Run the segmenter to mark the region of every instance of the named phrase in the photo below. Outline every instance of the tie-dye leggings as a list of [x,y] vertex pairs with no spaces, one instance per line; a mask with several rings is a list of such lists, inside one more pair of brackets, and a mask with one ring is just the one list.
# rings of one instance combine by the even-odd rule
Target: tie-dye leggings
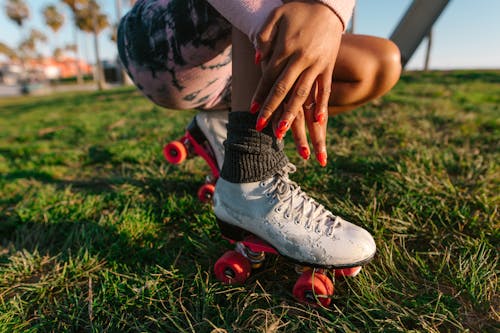
[[204,0],[139,0],[130,12],[121,20],[118,31],[118,52],[121,60],[135,84],[147,97],[160,106],[176,109],[226,109],[230,108],[231,66],[231,37],[232,25]]

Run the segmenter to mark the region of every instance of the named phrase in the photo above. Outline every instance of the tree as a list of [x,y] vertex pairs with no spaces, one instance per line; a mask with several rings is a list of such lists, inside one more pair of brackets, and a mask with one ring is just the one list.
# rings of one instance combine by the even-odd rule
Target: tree
[[48,5],[43,9],[42,13],[46,23],[51,29],[54,33],[55,39],[54,45],[53,58],[59,61],[62,57],[62,49],[58,47],[57,38],[57,33],[64,23],[64,16],[60,13],[55,5]]
[[60,13],[55,5],[47,5],[43,10],[43,14],[45,21],[46,24],[51,28],[54,33],[57,33],[58,31],[64,23],[64,16]]
[[6,12],[8,17],[15,22],[18,26],[22,27],[24,22],[30,15],[29,7],[27,5],[23,0],[8,0],[6,6]]
[[38,57],[37,56],[36,47],[39,42],[46,42],[47,38],[42,32],[36,29],[31,29],[29,36],[20,43],[19,48],[20,55],[22,60],[24,61]]
[[81,68],[79,62],[78,36],[77,32],[78,28],[76,21],[76,11],[80,8],[88,5],[88,0],[60,0],[68,6],[73,15],[74,31],[74,46],[75,60],[76,58],[75,64],[77,72],[77,84],[83,84],[83,78]]
[[79,29],[88,33],[92,33],[94,36],[94,47],[96,62],[96,80],[99,90],[102,90],[104,82],[103,77],[102,63],[101,63],[98,40],[98,36],[100,32],[109,26],[109,24],[107,16],[101,12],[100,7],[96,0],[88,0],[87,5],[76,6],[76,23]]
[[53,52],[53,58],[57,61],[61,60],[62,56],[63,56],[64,50],[62,48],[56,47]]
[[0,42],[0,54],[2,54],[6,56],[10,59],[17,59],[18,57],[17,53],[14,50],[4,43]]

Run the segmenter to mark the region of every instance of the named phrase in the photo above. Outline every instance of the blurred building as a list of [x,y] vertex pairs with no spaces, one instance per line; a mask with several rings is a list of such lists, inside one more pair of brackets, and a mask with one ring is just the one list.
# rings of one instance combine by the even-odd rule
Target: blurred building
[[83,75],[93,75],[93,66],[82,60],[78,60],[71,57],[63,57],[56,59],[49,57],[46,58],[30,59],[23,64],[19,61],[13,61],[2,63],[0,63],[0,83],[11,85],[17,84],[21,81],[37,82],[41,82],[53,80],[72,78],[77,76],[79,71]]

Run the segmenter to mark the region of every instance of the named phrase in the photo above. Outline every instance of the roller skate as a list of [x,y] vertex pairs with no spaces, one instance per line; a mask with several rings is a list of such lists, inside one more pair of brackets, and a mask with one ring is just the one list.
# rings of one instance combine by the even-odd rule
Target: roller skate
[[289,163],[284,169],[273,177],[260,182],[237,184],[228,182],[221,178],[218,180],[214,198],[214,210],[222,235],[236,246],[235,250],[226,252],[215,264],[214,269],[217,279],[224,283],[234,284],[243,283],[249,276],[252,269],[261,266],[267,254],[280,255],[299,265],[300,276],[293,289],[293,294],[299,301],[314,305],[329,306],[334,291],[333,282],[336,276],[354,276],[360,272],[362,266],[372,259],[376,250],[375,242],[367,231],[333,214],[301,190],[299,186],[288,178],[288,173],[295,172],[295,167]]
[[224,157],[224,148],[223,143],[227,135],[226,123],[227,124],[228,111],[203,111],[198,113],[187,127],[184,136],[177,140],[166,144],[163,149],[163,153],[166,160],[170,163],[176,165],[180,164],[190,157],[199,156],[203,158],[211,169],[211,174],[207,175],[205,182],[198,190],[197,194],[200,201],[207,203],[211,202],[215,189],[215,184],[219,176]]

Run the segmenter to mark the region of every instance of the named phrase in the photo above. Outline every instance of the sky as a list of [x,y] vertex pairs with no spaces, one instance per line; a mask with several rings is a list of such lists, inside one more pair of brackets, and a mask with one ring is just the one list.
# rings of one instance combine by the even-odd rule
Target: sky
[[[481,68],[500,69],[500,0],[452,0],[436,23],[433,29],[433,43],[430,64],[430,69],[477,69]],[[8,0],[0,0],[0,41],[12,47],[16,47],[32,27],[44,32],[50,40],[39,48],[42,54],[51,54],[55,46],[60,47],[74,42],[73,29],[70,12],[60,0],[26,0],[32,15],[21,29],[5,15],[5,6]],[[356,10],[355,33],[365,34],[388,38],[413,0],[358,0]],[[42,12],[43,8],[51,4],[58,6],[66,17],[66,23],[56,35],[45,26]],[[108,28],[99,35],[99,42],[102,59],[112,60],[117,57],[116,45],[110,40],[111,33]],[[91,62],[95,61],[92,36],[79,32],[78,36],[81,56]],[[417,50],[407,65],[406,69],[423,69],[426,46],[425,40]],[[116,22],[118,18],[114,0],[97,0],[111,22]],[[129,10],[128,1],[123,1],[122,14]]]

